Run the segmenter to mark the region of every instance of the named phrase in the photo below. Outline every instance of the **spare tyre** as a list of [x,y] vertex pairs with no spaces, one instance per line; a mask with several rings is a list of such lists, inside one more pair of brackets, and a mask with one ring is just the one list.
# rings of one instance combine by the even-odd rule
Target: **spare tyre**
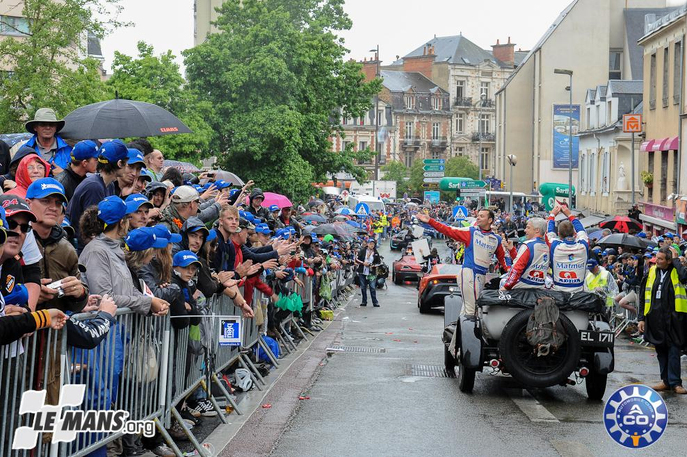
[[529,387],[548,387],[565,382],[576,367],[580,359],[581,344],[578,331],[568,317],[561,313],[559,321],[567,336],[562,346],[556,351],[552,351],[546,356],[538,357],[536,349],[528,343],[526,335],[526,327],[533,310],[525,310],[514,316],[505,326],[499,342],[499,350],[504,366],[514,379]]

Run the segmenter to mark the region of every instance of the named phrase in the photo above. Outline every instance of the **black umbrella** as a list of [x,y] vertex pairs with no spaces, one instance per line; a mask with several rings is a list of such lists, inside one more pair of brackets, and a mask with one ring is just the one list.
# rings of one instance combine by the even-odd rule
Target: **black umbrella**
[[308,203],[308,207],[310,208],[323,205],[325,204],[322,200],[318,199],[314,199],[316,200],[313,200]]
[[314,233],[318,235],[325,235],[330,234],[336,236],[340,236],[339,232],[333,224],[325,224],[318,226],[312,230],[312,233]]
[[617,247],[643,249],[647,247],[647,242],[636,236],[625,233],[614,233],[599,240],[597,244],[603,247]]
[[75,139],[96,139],[157,136],[187,133],[193,132],[175,116],[168,111],[156,105],[137,101],[116,99],[88,105],[78,108],[65,117],[65,127],[60,132],[61,137]]

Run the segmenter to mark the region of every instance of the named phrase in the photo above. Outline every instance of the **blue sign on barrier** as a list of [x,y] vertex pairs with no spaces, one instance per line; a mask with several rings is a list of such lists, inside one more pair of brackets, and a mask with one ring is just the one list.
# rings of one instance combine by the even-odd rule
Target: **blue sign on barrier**
[[467,219],[469,213],[468,210],[465,206],[460,205],[453,208],[453,215],[455,220],[463,220]]
[[220,319],[220,325],[219,346],[240,346],[242,333],[241,330],[241,320],[238,316],[234,318],[224,318]]
[[355,208],[355,212],[359,215],[370,215],[371,212],[369,207],[366,203],[360,202]]

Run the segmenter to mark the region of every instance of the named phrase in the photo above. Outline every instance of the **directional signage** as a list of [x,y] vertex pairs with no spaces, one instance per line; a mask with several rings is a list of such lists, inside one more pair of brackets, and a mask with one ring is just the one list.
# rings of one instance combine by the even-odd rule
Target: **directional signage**
[[424,171],[437,172],[442,172],[446,169],[444,165],[436,164],[431,164],[429,165],[424,165],[423,169]]
[[468,213],[468,209],[464,206],[456,206],[453,210],[453,215],[455,220],[463,220],[467,219]]
[[628,133],[641,133],[642,129],[642,114],[623,114],[623,132]]
[[440,189],[446,191],[454,191],[458,190],[462,188],[482,188],[486,186],[486,183],[483,181],[479,181],[473,180],[469,178],[451,177],[446,177],[441,180]]
[[444,172],[424,172],[424,177],[444,177]]
[[465,181],[461,183],[460,184],[460,189],[476,189],[483,188],[487,185],[484,181],[480,181],[476,180],[477,181]]
[[445,165],[445,159],[424,159],[423,162],[426,165],[434,164],[437,165]]
[[438,183],[430,183],[424,182],[423,184],[422,182],[422,187],[425,188],[438,188]]
[[442,177],[425,177],[423,180],[423,182],[428,183],[437,183],[437,184],[441,181]]

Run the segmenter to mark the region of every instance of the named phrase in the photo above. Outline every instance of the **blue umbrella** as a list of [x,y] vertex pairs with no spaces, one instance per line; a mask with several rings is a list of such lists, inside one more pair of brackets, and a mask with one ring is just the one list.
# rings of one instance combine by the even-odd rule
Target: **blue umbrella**
[[337,214],[346,215],[353,215],[354,213],[354,211],[347,207],[343,207],[341,208],[340,208],[335,211]]
[[598,240],[602,238],[603,236],[603,230],[596,230],[588,235],[589,239],[593,239]]
[[356,228],[360,228],[361,226],[362,225],[357,222],[352,220],[347,220],[346,223]]

